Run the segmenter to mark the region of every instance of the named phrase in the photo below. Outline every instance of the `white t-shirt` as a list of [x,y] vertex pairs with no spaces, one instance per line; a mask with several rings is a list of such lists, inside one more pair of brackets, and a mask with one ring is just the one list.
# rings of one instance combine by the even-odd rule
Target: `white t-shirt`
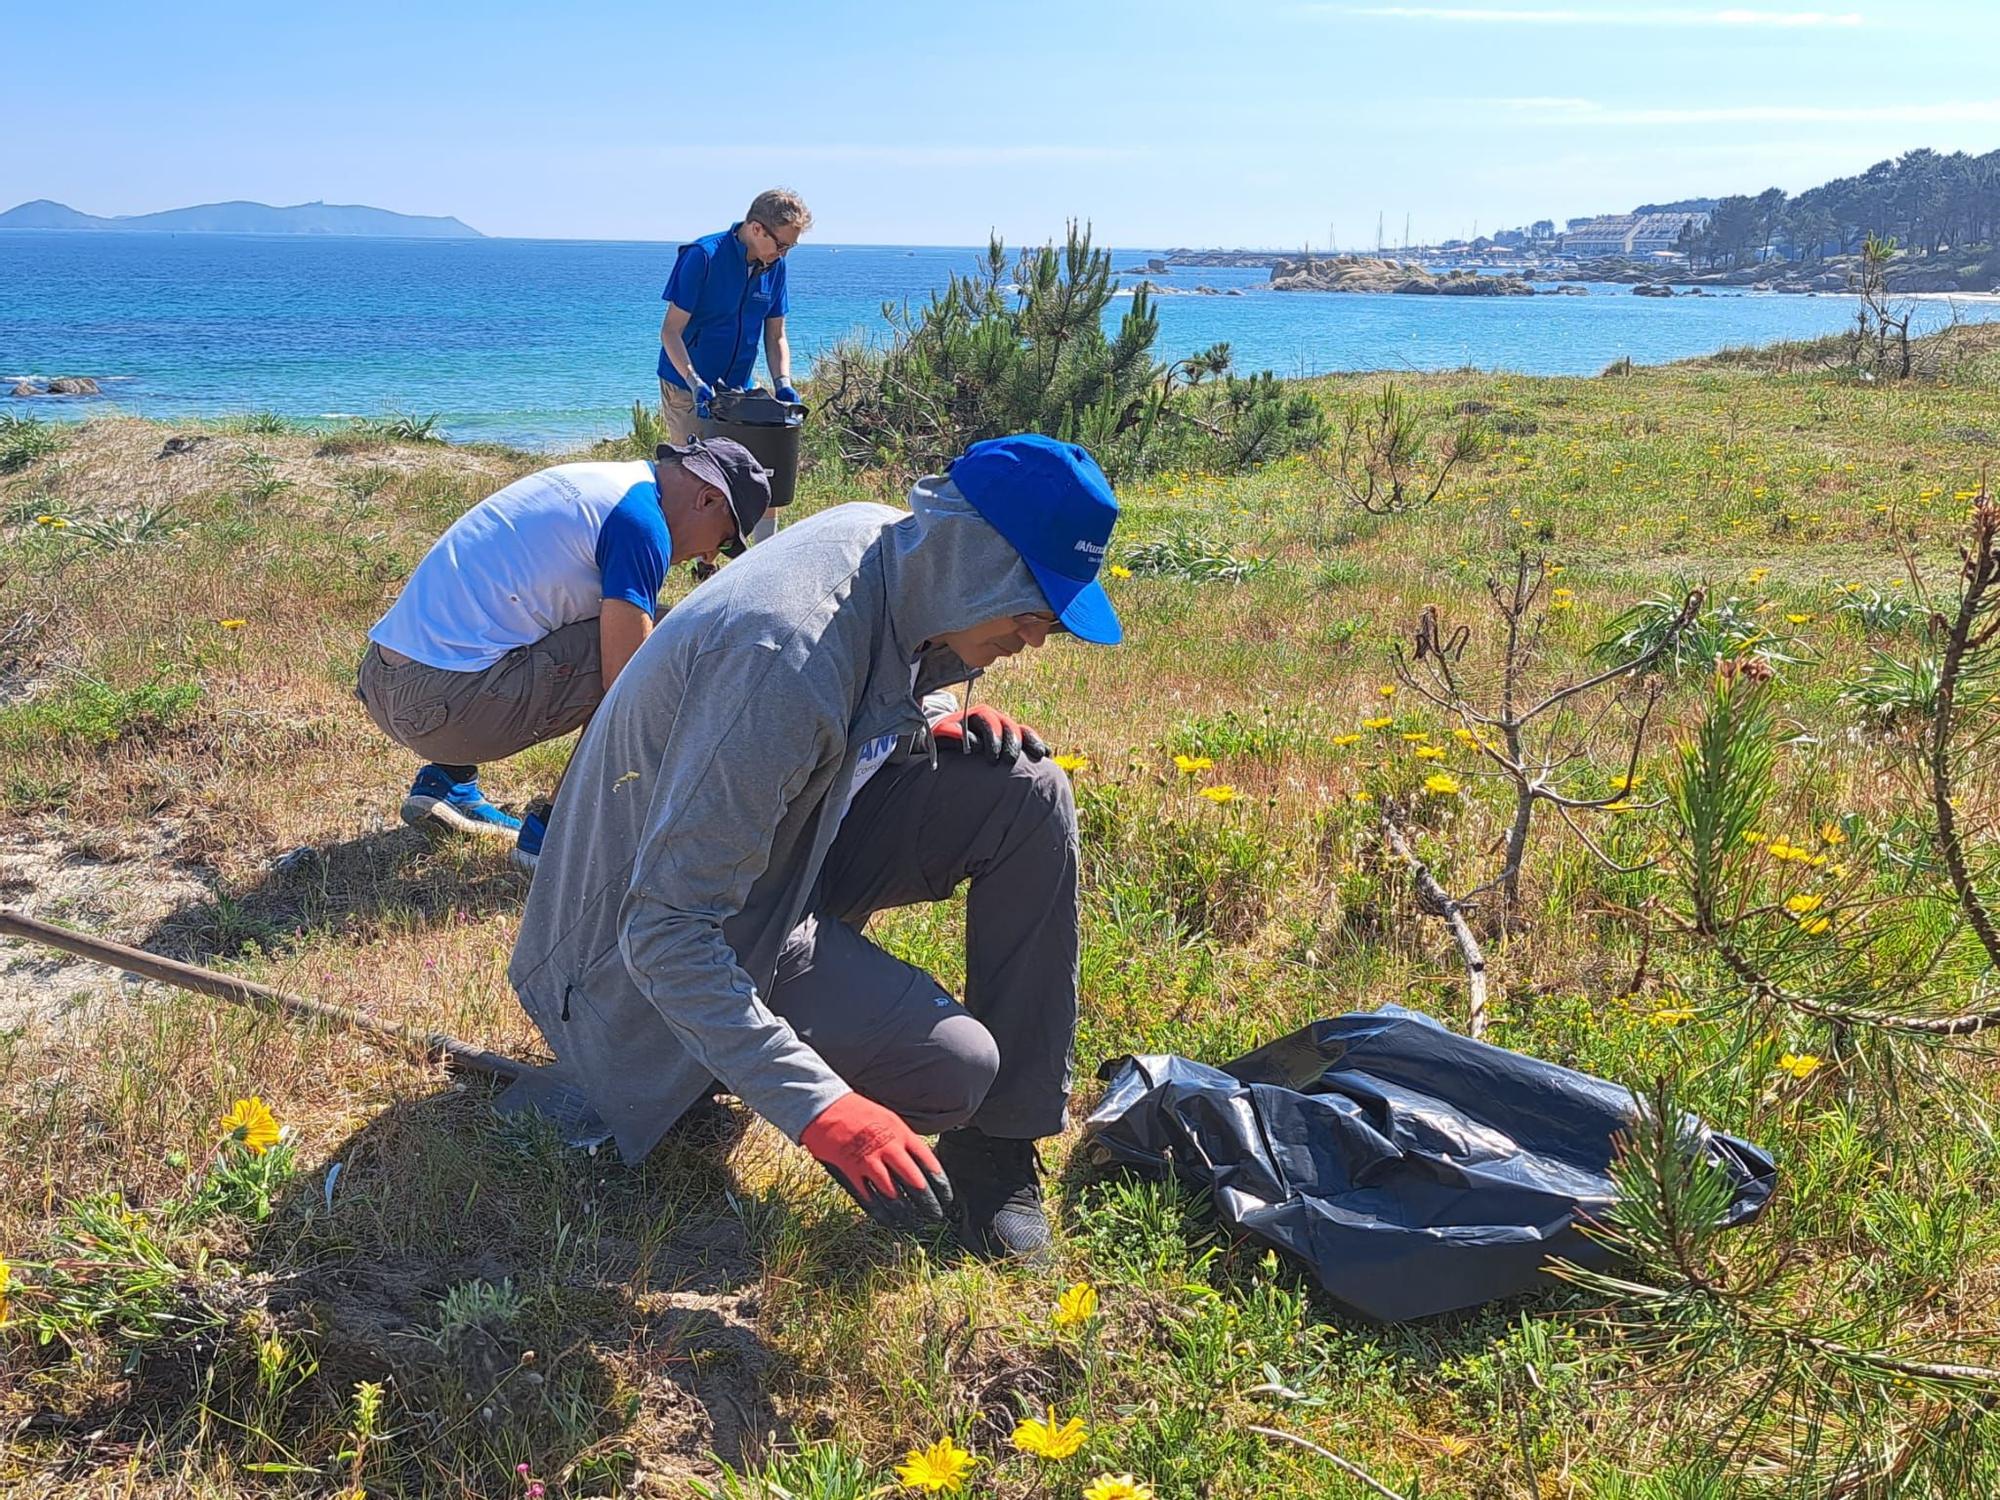
[[[854,777],[841,815],[843,820],[861,791],[892,755],[900,738],[892,732],[865,743],[858,755]],[[957,709],[958,701],[949,691],[939,690],[926,696],[921,704],[925,719],[932,724]],[[913,688],[918,668],[913,664],[911,671]]]
[[604,598],[620,598],[651,612],[673,552],[651,464],[642,461],[563,464],[525,476],[465,512],[438,540],[414,570],[395,603],[369,633],[370,640],[434,667],[453,671],[480,672],[517,647],[533,644],[559,628],[599,616]]

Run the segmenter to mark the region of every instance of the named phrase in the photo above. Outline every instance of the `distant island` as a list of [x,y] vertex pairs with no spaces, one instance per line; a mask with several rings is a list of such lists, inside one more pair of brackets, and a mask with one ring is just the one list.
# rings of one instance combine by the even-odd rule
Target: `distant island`
[[481,232],[452,217],[408,215],[362,205],[336,205],[317,202],[281,207],[245,201],[199,205],[139,215],[104,217],[83,213],[60,203],[40,198],[0,213],[0,230],[45,230],[128,233],[254,234],[449,239],[484,238]]

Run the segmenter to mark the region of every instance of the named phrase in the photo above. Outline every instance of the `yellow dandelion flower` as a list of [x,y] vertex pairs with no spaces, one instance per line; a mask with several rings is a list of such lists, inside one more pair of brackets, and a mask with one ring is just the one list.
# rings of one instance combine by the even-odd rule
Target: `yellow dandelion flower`
[[0,1326],[4,1326],[9,1321],[10,1311],[10,1303],[8,1293],[11,1280],[11,1267],[4,1256],[0,1256]]
[[1107,1473],[1096,1477],[1082,1492],[1082,1500],[1155,1500],[1155,1492],[1150,1485],[1138,1480],[1129,1473],[1115,1475]]
[[1635,805],[1629,799],[1621,798],[1605,804],[1605,810],[1615,814],[1623,814],[1633,811]]
[[1610,790],[1622,793],[1634,790],[1645,783],[1647,777],[1642,773],[1628,777],[1622,774],[1609,779],[1608,785]]
[[282,1129],[274,1115],[258,1095],[236,1100],[231,1110],[217,1122],[225,1136],[241,1142],[254,1154],[262,1155],[281,1140]]
[[1800,1054],[1785,1052],[1776,1064],[1777,1070],[1787,1073],[1797,1080],[1804,1080],[1821,1066],[1822,1060],[1816,1055],[1808,1053]]
[[912,1449],[895,1472],[898,1480],[904,1487],[930,1493],[958,1493],[965,1477],[978,1461],[947,1436],[925,1449]]
[[1784,904],[1786,910],[1796,915],[1802,915],[1816,910],[1824,904],[1824,897],[1818,894],[1808,893],[1799,893],[1788,898]]
[[1785,617],[1788,623],[1795,625],[1801,625],[1812,622],[1814,616],[1810,613],[1788,613]]
[[1176,767],[1183,775],[1191,775],[1213,767],[1213,759],[1205,756],[1192,756],[1177,753],[1174,758]]
[[1081,1418],[1059,1419],[1051,1406],[1045,1418],[1028,1418],[1018,1423],[1010,1439],[1017,1450],[1054,1462],[1075,1456],[1089,1436],[1089,1429]]
[[1109,564],[1107,569],[1109,576],[1114,579],[1128,579],[1132,577],[1132,571],[1127,567],[1117,564]]
[[1408,743],[1419,744],[1427,742],[1430,738],[1429,732],[1420,731],[1410,731],[1401,733],[1401,738]]
[[63,529],[69,527],[71,523],[67,518],[52,514],[41,514],[36,517],[36,525],[54,529]]
[[1847,835],[1837,822],[1828,820],[1821,825],[1818,831],[1822,843],[1829,845],[1836,845],[1846,842]]
[[1330,743],[1337,747],[1345,747],[1358,742],[1363,737],[1358,733],[1349,732],[1332,737]]
[[1088,769],[1090,762],[1087,756],[1079,754],[1058,754],[1051,758],[1057,767],[1067,773],[1074,774]]
[[1399,692],[1396,684],[1380,684],[1377,689],[1379,696],[1385,699],[1393,698]]
[[239,618],[229,618],[217,621],[221,629],[232,631],[241,630],[247,624],[246,620]]
[[1365,804],[1373,801],[1372,793],[1361,790],[1356,790],[1350,794],[1351,800],[1358,804]]
[[1392,716],[1380,716],[1363,720],[1363,728],[1380,730],[1389,727],[1394,721]]
[[1416,748],[1414,752],[1415,757],[1421,760],[1431,761],[1444,760],[1448,753],[1441,747],[1424,745]]
[[1467,728],[1459,727],[1452,731],[1453,738],[1464,744],[1477,744],[1477,736]]
[[1831,918],[1820,916],[1806,919],[1800,922],[1800,929],[1810,935],[1822,935],[1830,930]]
[[1753,585],[1761,584],[1768,577],[1771,570],[1767,566],[1750,569],[1746,576],[1747,581]]
[[1656,1010],[1650,1013],[1646,1018],[1649,1024],[1662,1027],[1676,1026],[1694,1019],[1695,1012],[1691,1008],[1679,1007]]
[[1218,804],[1226,804],[1240,799],[1242,794],[1230,784],[1221,784],[1202,788],[1196,795]]
[[1097,1315],[1099,1304],[1097,1290],[1088,1281],[1075,1283],[1058,1298],[1052,1321],[1056,1328],[1067,1328],[1084,1324]]
[[1425,791],[1436,796],[1449,796],[1459,792],[1460,784],[1455,778],[1441,772],[1432,774],[1424,780]]

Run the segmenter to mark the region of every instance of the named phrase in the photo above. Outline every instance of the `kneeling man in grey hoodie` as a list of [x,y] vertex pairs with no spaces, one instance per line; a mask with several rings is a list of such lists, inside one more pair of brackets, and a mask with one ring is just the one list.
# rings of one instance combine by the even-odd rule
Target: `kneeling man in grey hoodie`
[[[1061,633],[1114,645],[1122,630],[1097,578],[1118,512],[1108,481],[1086,450],[1037,435],[983,441],[911,492],[912,513],[865,502],[832,507],[754,549],[667,614],[613,685],[578,745],[548,830],[508,974],[525,1007],[627,1161],[638,1162],[718,1082],[808,1150],[876,1217],[897,1225],[943,1218],[975,1254],[1037,1258],[1050,1244],[1034,1141],[1065,1126],[1078,987],[1077,826],[1069,782],[1033,733],[990,708],[926,714],[925,695]],[[862,929],[876,910],[946,898],[969,879],[965,996],[870,943]]]

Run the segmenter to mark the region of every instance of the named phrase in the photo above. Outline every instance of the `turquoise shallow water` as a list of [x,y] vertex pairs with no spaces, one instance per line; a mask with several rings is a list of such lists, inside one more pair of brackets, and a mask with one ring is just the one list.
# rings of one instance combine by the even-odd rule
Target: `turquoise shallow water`
[[[0,232],[0,377],[80,373],[105,379],[105,402],[13,403],[0,393],[0,408],[83,414],[107,405],[165,418],[264,410],[305,418],[437,410],[449,436],[554,448],[622,428],[632,399],[652,399],[661,292],[674,247],[655,243],[488,240],[442,242],[231,236],[159,236]],[[1169,359],[1227,339],[1240,367],[1295,375],[1359,369],[1501,368],[1539,374],[1590,374],[1622,356],[1653,363],[1739,344],[1833,332],[1852,317],[1851,298],[1746,294],[1669,300],[1632,297],[1627,287],[1597,287],[1589,297],[1467,299],[1262,292],[1263,269],[1183,268],[1167,279],[1174,287],[1244,288],[1245,296],[1164,296],[1158,354]],[[952,247],[841,247],[807,244],[792,255],[792,344],[804,360],[842,336],[883,337],[882,303],[922,300],[954,270],[970,270],[976,252]],[[2000,302],[1967,300],[1957,306],[1966,319],[2000,318]],[[1945,302],[1922,303],[1917,323],[1933,327],[1951,315]],[[1115,250],[1114,266],[1137,264],[1149,251]]]

